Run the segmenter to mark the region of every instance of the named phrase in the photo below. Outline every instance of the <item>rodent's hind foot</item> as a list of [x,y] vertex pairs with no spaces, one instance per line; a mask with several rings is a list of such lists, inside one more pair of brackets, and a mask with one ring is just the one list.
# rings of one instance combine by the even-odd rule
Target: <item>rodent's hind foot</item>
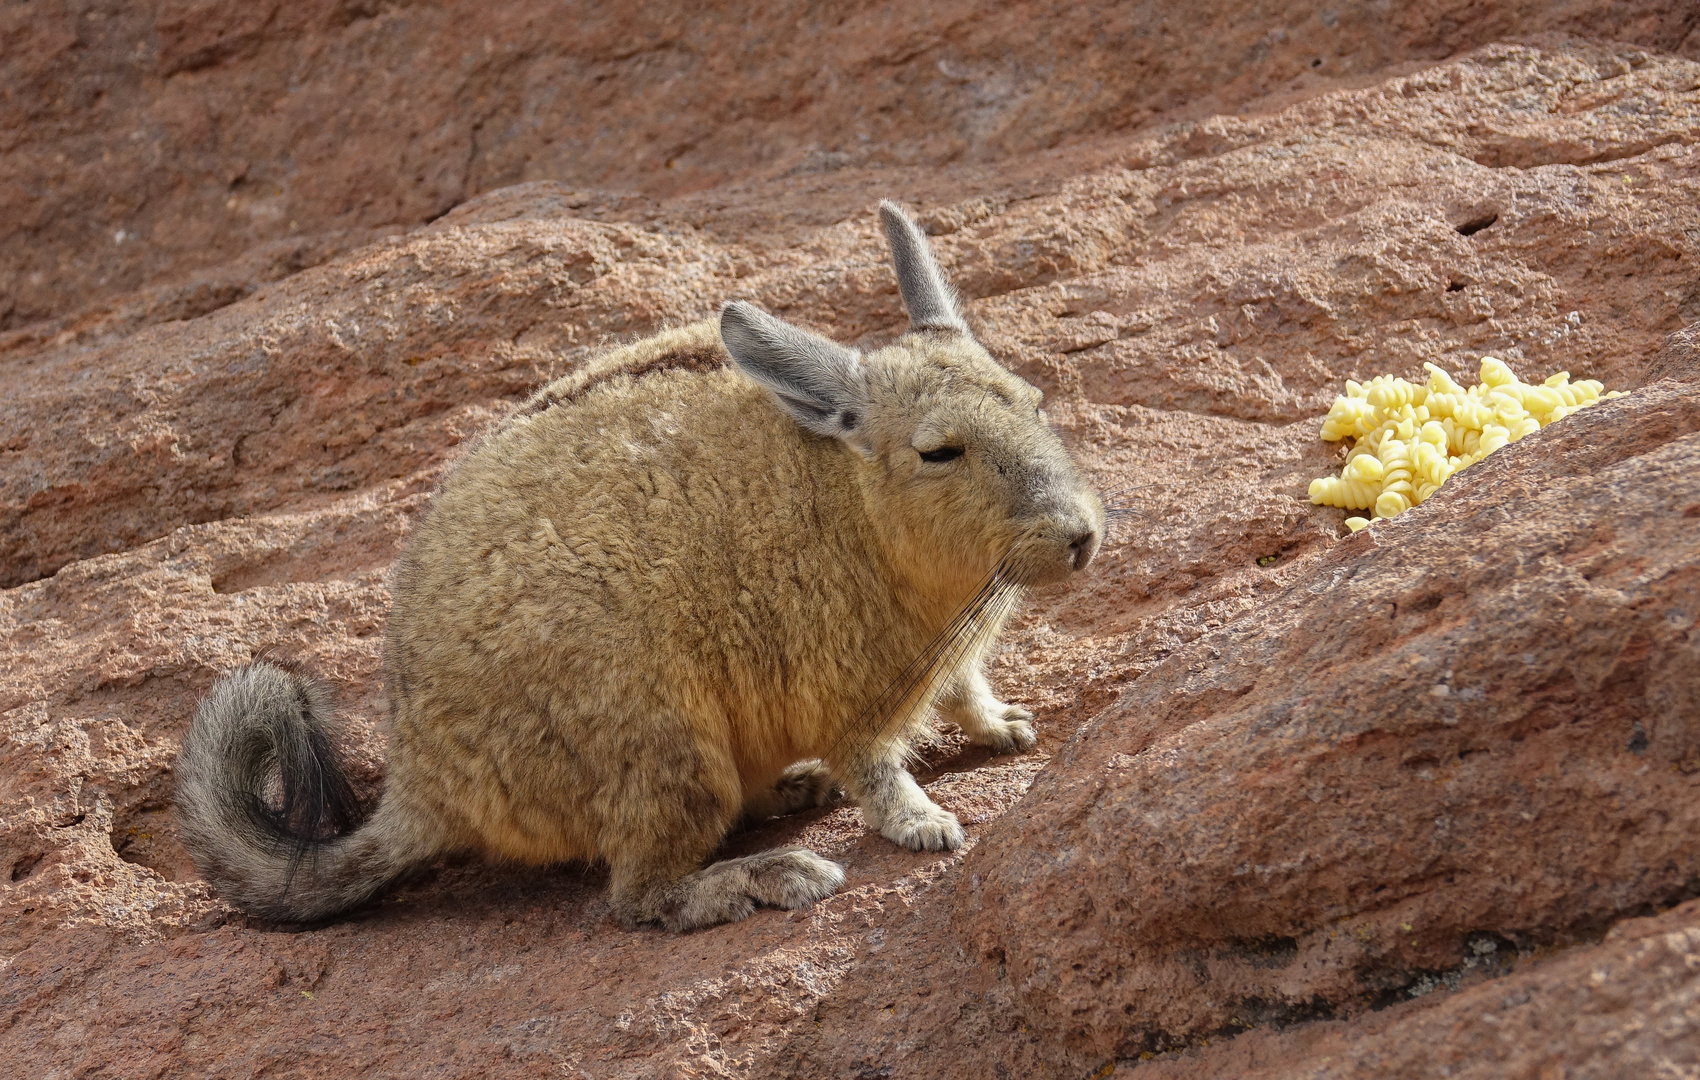
[[750,894],[760,903],[775,907],[794,910],[805,907],[833,895],[845,880],[845,870],[840,864],[824,858],[807,849],[798,848],[766,853],[750,857],[752,861]]
[[843,867],[808,850],[795,848],[778,850],[714,863],[660,890],[653,903],[644,905],[653,912],[646,921],[657,921],[669,930],[684,931],[743,919],[752,913],[757,904],[788,909],[802,908],[832,895],[845,879]]

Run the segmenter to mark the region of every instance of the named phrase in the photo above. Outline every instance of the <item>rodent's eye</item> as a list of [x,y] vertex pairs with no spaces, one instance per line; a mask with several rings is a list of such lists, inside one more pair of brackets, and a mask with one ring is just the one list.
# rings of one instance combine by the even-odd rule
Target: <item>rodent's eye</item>
[[964,448],[960,446],[944,446],[931,450],[918,452],[923,462],[936,463],[948,462],[962,456],[964,452]]

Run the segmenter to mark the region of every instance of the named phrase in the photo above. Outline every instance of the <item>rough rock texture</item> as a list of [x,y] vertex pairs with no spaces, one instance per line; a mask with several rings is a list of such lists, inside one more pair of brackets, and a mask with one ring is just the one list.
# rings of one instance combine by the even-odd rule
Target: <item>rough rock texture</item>
[[1682,382],[1692,382],[1700,379],[1700,321],[1669,336],[1659,352],[1648,365],[1647,376],[1649,380],[1669,379]]
[[970,1],[810,3],[439,3],[386,0],[42,0],[0,7],[0,332],[47,320],[73,330],[92,299],[127,322],[195,317],[383,231],[425,222],[475,195],[526,180],[553,179],[580,188],[617,187],[639,202],[737,179],[828,173],[848,167],[1001,160],[1187,110],[1200,116],[1265,96],[1363,80],[1395,63],[1437,59],[1514,34],[1564,32],[1700,56],[1700,22],[1687,0],[1445,0],[1342,2],[1320,8],[1223,0],[1169,6],[1106,0],[986,5]]
[[[1689,4],[1344,5],[1299,16],[1223,3],[1174,12],[1164,39],[1142,7],[1042,7],[981,19],[942,5],[699,18],[348,5],[7,8],[6,51],[0,369],[0,956],[0,1058],[32,1075],[1069,1076],[1138,1069],[1155,1077],[1691,1075],[1700,1032],[1700,425],[1693,338],[1700,311],[1700,42]],[[599,348],[743,297],[850,341],[881,341],[903,324],[870,209],[884,195],[917,209],[987,345],[1049,394],[1048,412],[1104,487],[1131,511],[1086,585],[1034,597],[993,666],[994,684],[1041,714],[1036,752],[992,759],[948,735],[927,751],[923,782],[969,829],[965,855],[899,852],[840,807],[773,823],[729,842],[730,853],[803,842],[849,865],[846,889],[828,903],[681,937],[621,930],[608,915],[600,870],[444,863],[353,917],[305,929],[247,920],[198,882],[170,822],[170,763],[194,703],[218,672],[265,650],[310,664],[339,688],[361,779],[380,784],[385,572],[456,449],[528,391]],[[1562,368],[1638,392],[1580,414],[1475,466],[1410,515],[1340,540],[1342,512],[1309,506],[1304,485],[1339,458],[1314,422],[1344,378],[1438,364],[1463,375],[1489,350],[1531,377]]]
[[992,915],[977,941],[1004,966],[1030,1022],[1107,1056],[1127,1056],[1277,1017],[1345,1011],[1365,996],[1404,992],[1421,972],[1447,970],[1501,949],[1532,948],[1607,926],[1622,914],[1700,895],[1700,451],[1700,394],[1663,382],[1539,433],[1448,484],[1435,504],[1340,542],[1300,581],[1247,618],[1195,641],[1132,685],[1060,751],[1021,805],[995,827],[967,863],[960,910]]

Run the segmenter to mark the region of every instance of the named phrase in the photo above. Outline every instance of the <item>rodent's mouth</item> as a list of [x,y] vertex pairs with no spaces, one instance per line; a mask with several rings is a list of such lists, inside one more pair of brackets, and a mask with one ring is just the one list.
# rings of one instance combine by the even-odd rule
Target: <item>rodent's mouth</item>
[[1102,542],[1102,529],[1087,526],[1061,530],[1050,524],[1016,541],[1004,561],[1004,573],[1010,579],[1024,586],[1036,586],[1060,582],[1083,570],[1092,562]]

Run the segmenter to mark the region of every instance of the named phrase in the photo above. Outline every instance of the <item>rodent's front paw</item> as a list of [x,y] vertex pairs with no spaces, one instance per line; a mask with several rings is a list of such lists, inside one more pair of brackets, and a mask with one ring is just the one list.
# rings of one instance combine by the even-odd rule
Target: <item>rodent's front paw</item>
[[964,833],[955,815],[930,803],[926,805],[907,808],[892,816],[880,830],[882,835],[903,847],[917,851],[931,851],[954,850],[964,843]]
[[1012,705],[1006,715],[1009,719],[987,719],[979,730],[968,734],[969,741],[1001,753],[1029,749],[1036,745],[1037,737],[1032,722],[1032,714]]

